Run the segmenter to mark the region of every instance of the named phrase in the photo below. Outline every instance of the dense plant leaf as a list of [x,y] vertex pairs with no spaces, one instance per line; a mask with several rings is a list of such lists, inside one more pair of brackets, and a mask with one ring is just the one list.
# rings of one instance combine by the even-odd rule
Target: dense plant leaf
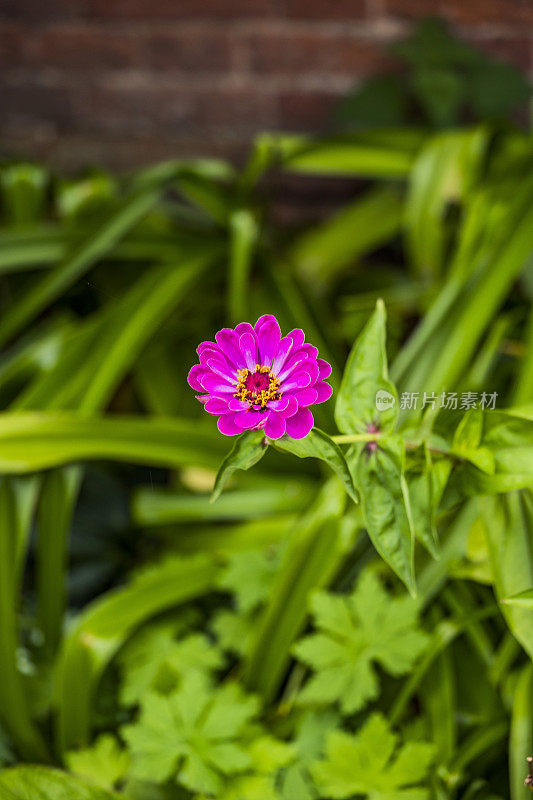
[[257,714],[258,704],[254,697],[245,697],[236,684],[228,684],[215,691],[210,690],[204,677],[196,672],[186,675],[180,689],[164,698],[155,694],[146,695],[141,706],[141,713],[138,721],[121,729],[132,755],[132,775],[161,783],[174,776],[178,782],[192,791],[214,794],[223,788],[223,778],[247,770],[251,765],[251,757],[239,739],[247,723]]
[[208,592],[214,585],[218,569],[212,557],[199,555],[188,559],[173,557],[158,565],[144,570],[128,585],[101,597],[81,614],[65,638],[56,668],[56,701],[59,713],[58,728],[59,745],[63,751],[87,744],[90,732],[92,706],[98,681],[107,665],[135,628],[154,615]]
[[115,737],[107,733],[98,738],[92,747],[81,750],[71,752],[67,754],[67,765],[72,772],[105,789],[114,789],[119,781],[124,778],[128,770],[130,762],[130,756],[120,745]]
[[[147,693],[167,694],[176,689],[183,677],[191,671],[198,671],[207,674],[223,666],[222,656],[205,635],[198,633],[183,634],[184,622],[164,622],[158,624],[154,624],[135,635],[122,651],[120,657],[123,678],[120,693],[120,700],[126,705],[132,705],[140,701]],[[181,629],[181,638],[177,635]]]
[[417,628],[418,607],[415,601],[407,597],[391,599],[376,576],[368,571],[359,580],[352,594],[346,597],[323,592],[314,594],[310,601],[315,624],[319,631],[301,640],[293,649],[297,657],[311,667],[315,673],[304,687],[299,700],[304,703],[327,704],[338,702],[343,713],[350,714],[358,711],[379,695],[379,681],[373,666],[375,661],[390,674],[397,676],[408,673],[429,642],[427,635]]
[[119,796],[104,790],[91,783],[86,783],[79,779],[59,770],[38,766],[20,766],[5,770],[0,773],[0,790],[3,800],[43,800],[119,800]]
[[233,554],[229,556],[227,565],[221,572],[218,583],[221,588],[231,592],[235,597],[237,607],[241,612],[246,613],[254,609],[264,600],[268,593],[280,564],[280,553],[272,550],[266,551],[256,550]]
[[385,346],[386,330],[386,314],[383,302],[378,300],[375,312],[356,341],[349,356],[336,402],[335,417],[339,430],[347,434],[367,433],[372,425],[379,431],[387,432],[393,428],[398,414],[398,406],[396,390],[388,378]]
[[373,714],[356,736],[340,731],[332,731],[326,739],[326,759],[315,762],[311,769],[322,798],[350,798],[355,795],[367,797],[371,800],[425,800],[430,796],[426,790],[414,787],[425,778],[433,757],[432,745],[420,742],[410,742],[397,751],[398,738],[390,729],[384,717],[379,714]]

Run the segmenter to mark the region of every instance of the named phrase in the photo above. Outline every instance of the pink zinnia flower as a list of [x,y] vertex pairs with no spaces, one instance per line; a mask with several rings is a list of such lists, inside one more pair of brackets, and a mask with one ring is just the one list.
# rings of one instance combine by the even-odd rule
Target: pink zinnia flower
[[278,439],[285,434],[295,439],[301,439],[309,433],[313,425],[313,416],[308,406],[325,401],[332,395],[332,387],[323,380],[331,374],[331,366],[319,357],[317,348],[305,343],[303,330],[295,329],[282,338],[280,328],[275,316],[263,314],[253,328],[250,323],[239,323],[235,329],[224,328],[215,335],[216,342],[202,342],[197,349],[201,364],[193,366],[188,377],[189,384],[197,391],[206,393],[197,397],[209,413],[219,416],[218,427],[224,435],[236,435],[248,430],[262,429],[269,438]]

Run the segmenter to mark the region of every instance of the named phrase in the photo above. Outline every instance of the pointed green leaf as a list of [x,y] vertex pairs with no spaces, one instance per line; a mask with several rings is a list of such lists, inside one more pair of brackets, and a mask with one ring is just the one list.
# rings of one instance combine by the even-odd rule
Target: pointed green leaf
[[355,343],[349,356],[336,402],[335,417],[339,430],[346,434],[367,432],[370,425],[374,424],[382,431],[389,431],[393,429],[398,415],[398,400],[395,386],[388,380],[387,359],[385,346],[386,334],[386,313],[383,301],[378,299],[375,311]]
[[263,431],[249,431],[239,436],[230,452],[223,462],[217,474],[211,498],[212,503],[219,497],[228,481],[234,472],[238,469],[247,470],[259,461],[264,455],[267,448]]
[[414,556],[414,531],[407,484],[404,473],[404,455],[402,442],[389,438],[386,447],[380,446],[373,452],[368,452],[365,448],[361,451],[355,467],[356,484],[360,493],[365,525],[369,535],[377,551],[406,585],[411,593],[415,595]]
[[285,436],[271,443],[278,449],[289,452],[301,458],[315,457],[323,461],[340,477],[346,491],[355,503],[359,502],[350,471],[344,455],[339,446],[325,433],[315,427],[305,438],[297,440]]

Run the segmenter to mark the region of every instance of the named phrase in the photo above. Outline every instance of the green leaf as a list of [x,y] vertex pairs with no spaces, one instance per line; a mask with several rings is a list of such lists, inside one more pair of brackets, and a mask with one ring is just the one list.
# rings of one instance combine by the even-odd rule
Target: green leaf
[[103,225],[92,231],[72,255],[51,270],[29,290],[22,297],[0,321],[0,345],[5,343],[27,325],[65,290],[69,287],[124,236],[145,215],[158,199],[160,194],[159,189],[150,189],[135,192],[123,200],[119,208]]
[[437,529],[435,521],[436,508],[439,502],[444,482],[447,478],[451,465],[449,461],[440,461],[436,467],[432,465],[428,448],[423,445],[420,449],[421,453],[421,464],[406,470],[405,477],[407,484],[414,532],[416,537],[434,558],[439,558],[439,543]]
[[227,566],[221,572],[218,584],[221,588],[234,594],[238,610],[245,614],[254,609],[263,602],[268,593],[280,563],[280,553],[271,550],[265,551],[255,550],[229,555]]
[[479,450],[483,452],[488,451],[493,461],[493,471],[487,474],[470,468],[466,473],[467,481],[466,487],[470,493],[480,494],[506,492],[529,487],[533,484],[533,420],[528,415],[527,411],[512,410],[507,412],[491,411],[485,413],[483,436]]
[[524,754],[531,754],[533,750],[533,668],[531,662],[521,669],[515,689],[512,702],[512,713],[509,744],[510,790],[510,800],[522,800],[524,796],[524,779],[525,763]]
[[240,209],[231,214],[229,225],[231,237],[229,271],[228,302],[229,316],[234,324],[245,318],[248,306],[250,273],[254,251],[258,234],[258,225],[251,211],[244,209]]
[[163,782],[173,777],[190,791],[217,794],[223,786],[223,777],[246,771],[251,765],[251,758],[240,741],[245,727],[258,712],[258,703],[254,697],[244,695],[236,684],[228,683],[215,691],[210,689],[204,677],[194,671],[184,677],[181,689],[165,697],[154,694],[147,695],[142,704],[139,720],[121,729],[132,755],[131,774],[136,777],[157,782]]
[[130,762],[130,756],[120,745],[116,738],[110,734],[103,734],[96,741],[92,747],[77,751],[73,751],[67,754],[66,761],[68,768],[74,773],[105,789],[114,789],[116,784],[124,778],[128,770]]
[[501,609],[510,630],[529,655],[533,658],[533,620],[528,593],[533,585],[533,558],[532,554],[533,518],[533,498],[529,492],[516,492],[500,497],[484,497],[480,504],[489,548],[491,569],[494,577],[494,588],[498,599],[514,598],[516,602],[502,604]]
[[414,569],[414,547],[415,537],[408,488],[404,472],[404,463],[405,457],[402,441],[389,438],[385,446],[380,444],[374,452],[361,451],[355,466],[356,484],[360,493],[362,509],[366,528],[374,546],[378,552],[405,584],[412,594],[416,592]]
[[387,432],[393,429],[398,415],[398,400],[395,386],[388,380],[387,361],[385,345],[386,335],[386,312],[383,302],[379,299],[375,311],[355,343],[348,359],[337,399],[335,410],[335,417],[339,430],[346,434],[367,433],[370,425],[374,425],[381,431]]
[[91,713],[97,686],[104,669],[135,629],[151,617],[210,591],[214,586],[218,569],[212,558],[206,555],[198,555],[190,558],[170,557],[159,564],[141,571],[130,584],[103,595],[85,609],[75,621],[64,640],[56,668],[55,680],[56,700],[59,715],[58,724],[59,745],[62,752],[88,744],[91,725]]
[[29,759],[47,760],[47,747],[30,713],[29,698],[18,663],[19,648],[18,615],[23,570],[31,531],[32,517],[38,483],[31,479],[15,479],[3,475],[0,479],[0,672],[0,717],[3,726],[14,742],[19,752]]
[[505,598],[502,598],[501,602],[510,605],[529,609],[533,609],[533,589],[529,589],[518,593]]
[[282,563],[277,573],[266,603],[255,626],[252,642],[246,654],[245,677],[247,685],[269,699],[275,696],[291,658],[290,653],[293,643],[305,624],[307,613],[307,597],[312,590],[325,587],[338,571],[353,543],[352,532],[341,525],[341,516],[344,510],[345,494],[338,481],[333,480],[326,483],[308,512],[297,523],[285,551]]
[[92,419],[65,412],[36,413],[0,413],[0,471],[10,473],[26,473],[88,459],[106,459],[172,467],[187,465],[215,467],[223,454],[224,443],[212,426],[198,423],[194,425],[184,419],[144,418],[131,418],[125,417]]
[[391,598],[373,573],[367,571],[359,580],[353,593],[346,597],[318,591],[311,598],[312,615],[319,632],[304,638],[293,648],[296,655],[316,672],[304,687],[300,695],[300,701],[305,703],[328,704],[338,702],[344,714],[353,714],[379,695],[379,680],[372,663],[376,662],[391,675],[398,676],[408,673],[428,644],[429,637],[417,628],[418,604],[409,597]]
[[297,724],[296,735],[292,742],[295,752],[296,758],[283,772],[281,776],[281,793],[283,800],[316,800],[318,795],[308,769],[314,761],[322,755],[327,734],[340,725],[340,717],[337,712],[330,709],[325,711],[306,711]]
[[119,795],[104,790],[92,784],[86,783],[59,770],[47,768],[42,766],[20,766],[4,770],[0,774],[0,793],[3,800],[119,800]]
[[142,630],[129,641],[120,653],[120,662],[122,669],[122,681],[120,691],[121,702],[126,705],[132,705],[140,701],[147,693],[167,694],[176,689],[185,675],[193,671],[197,671],[207,674],[223,666],[223,659],[219,651],[207,637],[200,633],[191,633],[178,639],[178,633],[185,624],[163,622],[153,623]]
[[413,788],[426,778],[433,756],[433,747],[425,742],[410,742],[398,749],[398,738],[390,729],[385,717],[376,713],[371,716],[356,736],[338,730],[329,733],[326,743],[326,757],[313,765],[311,770],[322,798],[342,799],[360,795],[373,800],[428,800],[429,792],[419,788]]
[[222,492],[226,484],[234,472],[238,469],[247,470],[259,461],[265,453],[267,448],[263,431],[248,431],[238,437],[232,449],[221,465],[217,474],[211,498],[211,502],[215,502]]
[[322,141],[318,141],[302,136],[292,136],[284,135],[274,138],[284,157],[284,168],[296,172],[335,175],[355,175],[373,177],[403,177],[409,172],[424,135],[413,131],[395,131],[385,131],[362,132],[352,136]]
[[363,255],[375,249],[394,238],[400,227],[403,204],[400,194],[388,186],[374,188],[323,224],[306,232],[297,239],[289,251],[288,260],[297,266],[300,273],[316,289],[328,285],[353,266],[354,262]]
[[40,218],[44,209],[49,181],[49,174],[47,170],[40,166],[28,163],[22,163],[3,167],[0,173],[0,186],[2,201],[2,210],[7,222],[17,226],[26,226]]
[[346,491],[355,503],[358,503],[358,498],[350,471],[342,450],[327,434],[315,427],[305,438],[297,440],[286,437],[273,441],[273,445],[276,449],[289,452],[301,458],[313,457],[324,461],[340,478]]
[[236,490],[223,494],[216,503],[210,503],[208,495],[198,495],[172,492],[168,490],[139,489],[134,496],[132,507],[133,516],[137,524],[153,526],[183,522],[195,522],[213,520],[218,521],[242,519],[254,519],[294,511],[307,507],[317,489],[314,482],[287,480],[284,485],[264,485],[257,488]]
[[230,778],[227,787],[221,794],[217,796],[217,800],[281,800],[276,787],[276,780],[279,770],[294,758],[294,750],[292,746],[269,735],[263,735],[254,740],[248,748],[251,762],[250,767],[251,774],[239,775]]

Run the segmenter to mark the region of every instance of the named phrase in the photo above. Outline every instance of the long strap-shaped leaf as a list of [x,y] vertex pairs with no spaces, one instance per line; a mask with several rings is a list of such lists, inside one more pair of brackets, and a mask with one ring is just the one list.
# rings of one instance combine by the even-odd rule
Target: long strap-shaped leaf
[[0,472],[22,474],[90,459],[125,461],[173,468],[186,465],[216,468],[225,454],[226,444],[210,423],[191,426],[190,420],[130,417],[89,418],[66,412],[22,412],[0,414]]
[[125,200],[119,209],[105,224],[90,234],[71,256],[44,275],[13,307],[0,322],[0,347],[18,333],[65,290],[69,287],[126,234],[149,210],[159,198],[160,188],[150,188],[135,192]]
[[20,567],[30,532],[31,515],[26,512],[33,507],[32,496],[34,492],[31,486],[26,486],[30,493],[17,491],[17,485],[14,479],[3,476],[0,480],[0,716],[3,725],[16,743],[18,749],[23,757],[39,760],[47,760],[47,752],[45,744],[31,718],[26,695],[22,681],[22,676],[17,666],[18,641],[16,620],[18,611]]

